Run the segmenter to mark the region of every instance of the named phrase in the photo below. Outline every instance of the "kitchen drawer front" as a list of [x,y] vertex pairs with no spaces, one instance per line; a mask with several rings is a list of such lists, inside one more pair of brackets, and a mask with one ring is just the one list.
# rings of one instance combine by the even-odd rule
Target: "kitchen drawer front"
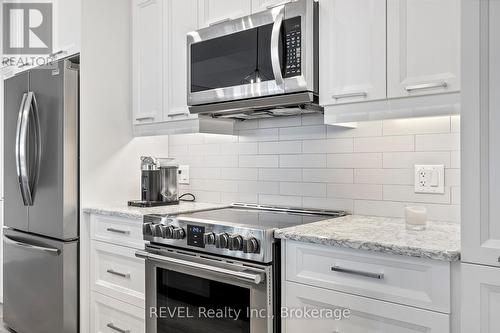
[[326,246],[286,241],[286,279],[292,281],[334,290],[417,307],[446,313],[450,313],[451,284],[450,279],[450,264],[446,262],[378,253],[371,253],[367,251],[335,248]]
[[145,314],[144,309],[142,309],[95,292],[92,292],[91,297],[91,326],[90,333],[118,333],[122,332],[133,333],[145,333]]
[[145,273],[144,260],[139,258],[135,257],[135,249],[119,246],[97,241],[92,241],[91,248],[91,260],[90,275],[93,290],[139,307],[144,308],[145,300]]
[[142,231],[142,220],[119,218],[107,216],[93,215],[91,217],[91,230],[90,230],[92,239],[98,240],[139,249],[144,249],[144,243]]
[[[291,282],[286,282],[285,309],[289,310],[289,314],[284,316],[283,325],[285,333],[301,333],[305,332],[324,333],[340,332],[359,333],[450,333],[450,319],[449,315],[371,299],[299,284]],[[315,309],[318,313],[311,318],[302,318],[297,310]],[[290,317],[294,308],[296,312]]]

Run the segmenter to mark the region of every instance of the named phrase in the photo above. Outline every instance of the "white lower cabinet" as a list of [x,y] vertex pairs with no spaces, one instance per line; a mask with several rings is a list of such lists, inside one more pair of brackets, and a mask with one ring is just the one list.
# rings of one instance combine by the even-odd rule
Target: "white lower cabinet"
[[126,303],[121,302],[110,297],[108,297],[99,293],[93,292],[91,296],[91,306],[92,310],[91,315],[91,332],[100,333],[115,333],[119,332],[136,333],[144,333],[145,329],[144,310]]
[[493,333],[500,332],[500,268],[491,267],[472,264],[462,264],[462,307],[461,318],[462,332]]
[[[372,299],[318,288],[290,282],[286,282],[286,308],[289,312],[287,317],[296,317],[285,319],[285,333],[294,333],[312,332],[317,333],[341,333],[345,332],[354,333],[415,333],[419,332],[436,333],[445,333],[450,331],[450,320],[448,315]],[[312,311],[308,314],[313,318],[302,318],[307,314],[307,310]]]

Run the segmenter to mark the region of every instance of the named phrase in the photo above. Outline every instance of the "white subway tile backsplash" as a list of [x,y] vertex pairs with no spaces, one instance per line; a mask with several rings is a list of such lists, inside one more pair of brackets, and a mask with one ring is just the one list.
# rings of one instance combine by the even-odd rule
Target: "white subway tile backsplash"
[[445,167],[451,167],[451,158],[450,152],[399,152],[397,153],[383,153],[383,168],[402,168],[413,169],[416,164],[430,164],[445,165]]
[[414,185],[414,173],[413,169],[355,169],[354,172],[354,183],[361,184],[383,184],[406,185]]
[[302,174],[302,178],[304,182],[330,183],[346,184],[353,183],[353,169],[303,169]]
[[309,155],[299,154],[296,155],[280,155],[279,160],[279,166],[282,168],[325,168],[327,163],[326,162],[326,154],[311,154]]
[[317,125],[315,126],[303,126],[280,128],[279,131],[279,140],[300,140],[317,139],[321,139],[326,138],[326,125]]
[[269,128],[267,129],[263,129],[241,130],[239,132],[239,142],[249,142],[272,141],[277,141],[279,138],[279,128]]
[[399,119],[383,120],[383,135],[397,135],[420,134],[450,133],[450,116],[445,117],[431,117],[419,118]]
[[449,134],[439,134],[417,135],[416,138],[416,151],[453,151],[460,150],[460,133],[451,133]]
[[260,142],[258,150],[259,154],[287,154],[302,153],[302,141],[280,141],[278,142]]
[[415,150],[415,141],[414,136],[388,136],[384,137],[358,138],[354,138],[354,152],[406,152]]
[[302,181],[302,169],[292,169],[276,168],[272,169],[260,168],[259,171],[259,180],[264,181]]
[[349,153],[353,152],[353,138],[342,138],[340,139],[335,139],[313,140],[304,140],[302,143],[302,149],[303,153]]
[[[408,205],[419,205],[427,207],[429,219],[460,222],[460,159],[459,140],[460,116],[362,122],[352,129],[323,125],[323,116],[319,114],[236,122],[236,135],[230,136],[199,134],[169,136],[169,153],[179,163],[191,166],[191,184],[180,186],[181,192],[193,192],[199,201],[222,203],[242,202],[324,209],[341,209],[356,214],[399,217],[404,217],[404,208]],[[414,164],[445,164],[445,195],[414,194]]]
[[372,121],[368,122],[358,122],[356,128],[348,128],[336,126],[327,126],[327,138],[338,138],[361,137],[375,137],[382,136],[383,130],[382,121]]
[[350,154],[332,154],[328,155],[328,168],[381,168],[383,159],[382,157],[382,153],[354,153]]
[[280,194],[283,195],[307,196],[312,197],[326,197],[327,189],[327,185],[322,183],[310,183],[288,182],[280,182]]
[[387,201],[417,202],[420,203],[434,203],[449,204],[451,203],[450,196],[450,188],[445,188],[445,194],[427,194],[415,193],[414,186],[398,185],[383,185],[383,199]]
[[383,185],[363,184],[328,184],[328,189],[327,191],[328,197],[339,198],[356,199],[379,200],[383,199]]
[[258,168],[271,168],[279,166],[279,156],[275,155],[239,155],[239,167]]

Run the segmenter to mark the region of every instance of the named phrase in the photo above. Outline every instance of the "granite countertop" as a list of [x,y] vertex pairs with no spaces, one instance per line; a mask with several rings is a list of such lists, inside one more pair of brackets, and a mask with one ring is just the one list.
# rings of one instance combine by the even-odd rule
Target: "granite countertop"
[[341,247],[379,252],[445,261],[460,261],[460,225],[455,223],[439,222],[429,222],[425,231],[406,231],[404,219],[349,215],[344,217],[288,228],[280,229],[275,232],[275,237],[285,239],[309,243],[314,243],[336,247]]
[[183,214],[192,212],[226,207],[227,205],[216,204],[196,202],[181,202],[177,205],[173,205],[147,208],[131,207],[125,205],[117,206],[101,206],[97,205],[83,208],[83,213],[94,214],[112,216],[124,218],[138,219],[142,219],[143,216],[147,214]]

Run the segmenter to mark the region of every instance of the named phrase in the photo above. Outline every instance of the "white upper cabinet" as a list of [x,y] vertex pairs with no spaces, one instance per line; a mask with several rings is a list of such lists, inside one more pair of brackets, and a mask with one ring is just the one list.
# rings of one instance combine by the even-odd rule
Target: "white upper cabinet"
[[461,1],[455,0],[387,0],[387,61],[388,65],[387,80],[388,97],[390,98],[451,92],[460,91],[460,21]]
[[54,52],[65,51],[61,55],[62,57],[80,52],[81,48],[81,0],[56,0],[54,3],[54,10],[56,19],[55,22],[55,29]]
[[500,2],[496,0],[485,0],[483,1],[464,1],[463,30],[463,61],[462,122],[461,140],[462,146],[462,257],[463,261],[500,267],[500,152],[498,148],[500,143]]
[[326,105],[382,99],[386,99],[386,0],[330,0],[320,2],[320,105]]
[[199,6],[199,28],[202,28],[222,22],[251,14],[251,0],[198,0]]
[[189,114],[187,103],[187,33],[197,29],[198,22],[196,14],[198,7],[198,0],[170,0],[164,2],[165,12],[165,46],[166,44],[164,59],[166,65],[164,77],[165,78],[164,93],[164,119],[171,117],[185,116]]
[[163,89],[163,44],[164,46],[163,35],[164,28],[163,19],[163,7],[166,2],[159,0],[133,0],[133,101],[133,120],[134,124],[139,124],[155,122],[162,120]]
[[291,1],[291,0],[285,1],[287,0],[252,0],[252,13],[256,13],[259,12],[264,11],[272,7],[280,5]]

